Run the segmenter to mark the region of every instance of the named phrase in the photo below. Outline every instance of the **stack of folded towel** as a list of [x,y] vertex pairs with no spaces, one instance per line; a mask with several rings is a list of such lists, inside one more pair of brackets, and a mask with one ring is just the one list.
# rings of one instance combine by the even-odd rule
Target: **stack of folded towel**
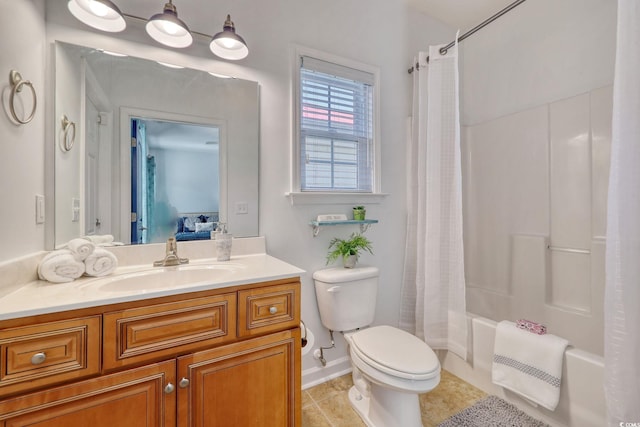
[[96,244],[84,238],[78,238],[68,242],[63,249],[58,250],[51,252],[45,256],[38,266],[38,275],[41,280],[57,283],[71,282],[84,274],[90,276],[100,277],[112,273],[117,267],[117,259],[114,254],[107,250],[96,246]]

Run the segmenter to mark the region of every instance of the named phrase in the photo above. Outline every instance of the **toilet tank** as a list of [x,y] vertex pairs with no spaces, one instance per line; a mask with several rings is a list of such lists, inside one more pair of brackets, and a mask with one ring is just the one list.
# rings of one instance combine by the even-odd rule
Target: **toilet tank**
[[358,268],[333,268],[316,271],[313,276],[321,320],[324,326],[333,331],[348,331],[367,326],[372,324],[375,313],[378,279],[378,268],[362,266]]

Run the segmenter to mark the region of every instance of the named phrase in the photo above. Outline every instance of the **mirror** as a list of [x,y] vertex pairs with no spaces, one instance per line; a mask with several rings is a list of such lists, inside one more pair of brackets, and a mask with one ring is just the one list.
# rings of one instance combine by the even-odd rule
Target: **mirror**
[[[216,222],[225,222],[229,232],[238,237],[258,236],[259,89],[257,82],[218,76],[199,70],[172,68],[157,62],[133,57],[119,57],[94,49],[56,41],[55,48],[55,119],[56,132],[55,159],[55,246],[59,247],[74,238],[86,235],[114,235],[114,241],[133,244],[161,242],[174,235],[179,240],[207,239]],[[75,142],[68,151],[70,137],[68,121],[74,124]]]

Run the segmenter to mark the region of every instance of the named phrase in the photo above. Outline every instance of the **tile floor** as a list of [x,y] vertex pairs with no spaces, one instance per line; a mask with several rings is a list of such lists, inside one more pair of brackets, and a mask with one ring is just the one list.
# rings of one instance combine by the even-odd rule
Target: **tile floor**
[[[358,415],[351,407],[347,395],[347,390],[352,386],[351,373],[303,391],[302,396],[302,427],[366,427]],[[430,392],[420,395],[420,402],[424,427],[435,427],[441,422],[458,412],[472,405],[487,394],[450,373],[443,370],[441,376],[441,381],[437,388]]]

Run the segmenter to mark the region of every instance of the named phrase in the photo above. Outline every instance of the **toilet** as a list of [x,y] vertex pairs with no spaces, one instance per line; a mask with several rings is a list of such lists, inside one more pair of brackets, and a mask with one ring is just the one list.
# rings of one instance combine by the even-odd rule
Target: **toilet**
[[363,266],[358,268],[333,268],[316,271],[313,276],[321,320],[324,326],[330,330],[342,332],[348,344],[353,373],[353,385],[348,394],[352,406],[368,427],[422,427],[418,394],[430,391],[439,384],[441,368],[437,356],[427,344],[413,335],[397,328],[385,325],[369,327],[374,320],[379,272],[376,267]]

